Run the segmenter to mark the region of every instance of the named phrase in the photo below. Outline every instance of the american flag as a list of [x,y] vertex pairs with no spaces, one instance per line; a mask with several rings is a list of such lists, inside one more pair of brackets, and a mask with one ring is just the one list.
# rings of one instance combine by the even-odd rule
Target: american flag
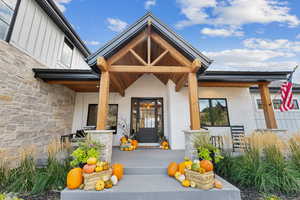
[[280,110],[281,112],[288,111],[292,109],[294,105],[293,104],[293,97],[292,88],[293,86],[292,81],[292,77],[293,73],[291,73],[291,74],[286,82],[283,83],[280,90],[281,94],[281,103]]

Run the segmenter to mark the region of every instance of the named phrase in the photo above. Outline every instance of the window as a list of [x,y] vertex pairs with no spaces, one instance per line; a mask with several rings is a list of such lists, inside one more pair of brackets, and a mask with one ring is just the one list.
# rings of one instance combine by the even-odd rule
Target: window
[[229,126],[229,119],[228,112],[227,103],[226,99],[199,99],[200,113],[201,122],[201,126]]
[[73,52],[74,47],[72,43],[67,39],[65,38],[62,52],[61,59],[62,64],[68,67],[71,67]]
[[[117,130],[118,112],[118,105],[116,104],[109,104],[108,118],[107,125],[107,129],[111,130],[115,130],[114,134],[116,134]],[[98,105],[96,104],[89,104],[88,109],[87,126],[96,126],[97,122],[97,115]]]
[[6,39],[7,34],[11,21],[12,18],[14,13],[14,9],[16,4],[16,0],[0,0],[0,39],[2,40]]
[[[282,102],[281,99],[273,99],[272,101],[274,110],[280,110],[281,102]],[[297,99],[293,99],[293,106],[292,110],[299,110],[299,105]],[[263,108],[261,99],[257,99],[256,101],[257,105],[257,108],[260,110],[264,109]]]

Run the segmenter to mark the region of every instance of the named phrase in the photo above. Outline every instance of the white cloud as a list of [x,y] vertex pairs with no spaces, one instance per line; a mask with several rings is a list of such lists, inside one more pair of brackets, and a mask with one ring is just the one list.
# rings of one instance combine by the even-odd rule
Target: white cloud
[[241,28],[245,24],[257,23],[264,24],[275,22],[288,25],[290,27],[294,27],[300,25],[300,20],[294,15],[290,14],[290,8],[286,4],[281,2],[278,0],[229,0],[225,1],[209,0],[204,1],[196,0],[177,0],[181,10],[181,12],[186,18],[185,20],[179,21],[176,25],[177,28],[182,28],[188,26],[199,24],[207,24],[216,26],[217,28],[224,27],[232,29],[237,29]]
[[54,0],[54,1],[60,10],[63,12],[66,10],[65,4],[67,4],[71,2],[73,0]]
[[93,46],[97,46],[100,45],[100,42],[98,41],[91,40],[93,41],[84,41],[85,44]]
[[276,51],[270,50],[248,49],[229,49],[231,50],[226,50],[215,52],[203,52],[205,55],[214,60],[214,62],[225,66],[256,66],[256,63],[260,63],[274,58],[281,58],[279,57],[289,58],[295,56],[295,54],[291,53]]
[[128,24],[125,22],[117,18],[107,18],[107,22],[109,23],[108,28],[112,31],[116,32],[120,32],[124,30],[127,26]]
[[151,7],[156,5],[156,0],[147,0],[144,5],[145,9],[147,9],[147,10],[151,8]]
[[236,36],[243,36],[244,33],[241,31],[226,29],[215,29],[207,28],[203,28],[201,31],[202,34],[210,36],[219,36],[223,37]]
[[255,38],[251,38],[243,41],[244,46],[248,48],[270,49],[273,50],[278,49],[286,51],[296,52],[300,52],[300,42],[298,41],[290,41],[286,39],[278,39],[274,40],[266,39]]

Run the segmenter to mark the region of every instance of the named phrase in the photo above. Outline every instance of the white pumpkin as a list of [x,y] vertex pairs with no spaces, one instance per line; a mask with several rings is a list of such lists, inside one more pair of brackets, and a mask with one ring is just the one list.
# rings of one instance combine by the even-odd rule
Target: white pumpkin
[[107,181],[111,179],[110,178],[109,176],[105,176],[101,179],[105,182]]
[[194,163],[200,164],[200,161],[195,159],[193,162]]
[[177,180],[180,182],[184,181],[185,179],[185,174],[184,176],[183,174],[179,176]]
[[113,175],[112,177],[111,175],[111,180],[113,184],[113,185],[117,185],[118,181],[118,180],[117,176]]

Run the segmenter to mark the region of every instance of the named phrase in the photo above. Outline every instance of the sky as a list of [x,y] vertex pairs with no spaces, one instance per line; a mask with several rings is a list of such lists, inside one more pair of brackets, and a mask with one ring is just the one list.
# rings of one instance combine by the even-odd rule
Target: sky
[[[292,69],[298,64],[300,64],[300,0],[264,0],[55,0],[58,6],[67,18],[81,38],[92,52],[95,51],[141,17],[148,11],[150,11],[163,22],[167,25],[205,55],[214,61],[210,68],[213,69],[228,69],[233,68],[252,69],[257,68],[265,70],[282,69]],[[300,66],[292,78],[294,82],[300,83]]]

